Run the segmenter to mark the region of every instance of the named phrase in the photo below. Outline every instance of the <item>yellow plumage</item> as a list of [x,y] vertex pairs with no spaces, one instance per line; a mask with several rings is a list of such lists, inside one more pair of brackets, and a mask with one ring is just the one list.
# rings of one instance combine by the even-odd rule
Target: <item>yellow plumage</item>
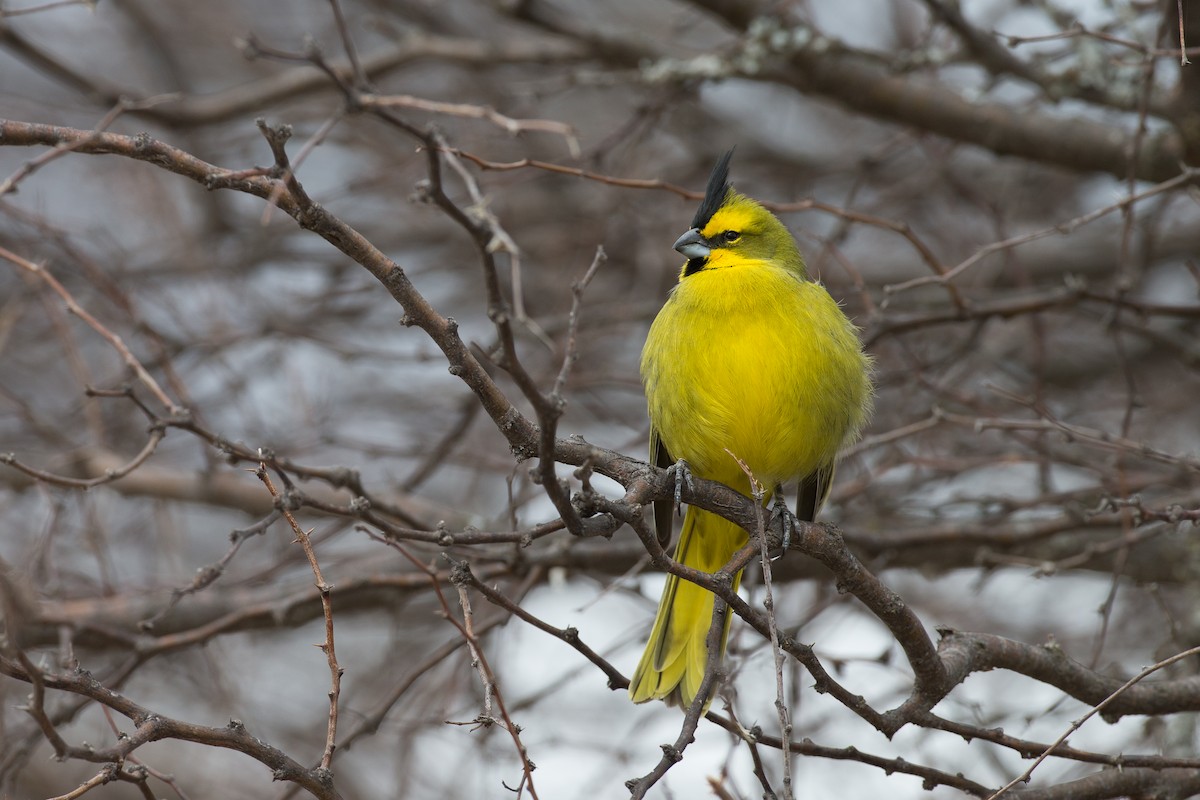
[[[695,476],[719,481],[749,495],[751,486],[734,456],[747,465],[760,483],[770,489],[792,481],[800,481],[799,517],[811,520],[828,493],[838,449],[856,435],[870,411],[869,359],[862,353],[856,330],[822,286],[808,279],[799,249],[782,223],[760,204],[733,191],[726,182],[730,152],[718,163],[692,227],[675,245],[687,258],[678,283],[652,325],[642,354],[641,369],[652,427],[651,458],[662,466],[682,458]],[[695,584],[668,576],[650,641],[632,678],[629,692],[635,703],[659,698],[689,706],[698,690],[707,662],[705,641],[712,617],[713,595]],[[718,516],[689,506],[674,557],[686,565],[708,573],[717,572],[747,540],[747,532]],[[656,508],[660,536],[669,535],[670,509]]]

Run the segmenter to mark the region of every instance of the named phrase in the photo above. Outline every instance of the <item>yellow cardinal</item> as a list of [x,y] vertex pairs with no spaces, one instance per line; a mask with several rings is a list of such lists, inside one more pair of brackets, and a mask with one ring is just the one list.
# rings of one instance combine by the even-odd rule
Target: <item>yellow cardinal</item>
[[[829,493],[838,449],[856,436],[871,410],[870,361],[861,348],[856,329],[823,287],[809,278],[797,245],[784,225],[759,203],[734,191],[727,182],[731,150],[718,161],[691,227],[673,246],[688,259],[670,296],[652,324],[642,353],[641,368],[651,423],[651,460],[664,468],[682,459],[694,476],[719,481],[748,495],[751,484],[736,459],[740,459],[762,485],[777,492],[783,483],[799,481],[798,518],[811,521]],[[636,703],[660,698],[689,707],[698,693],[707,662],[706,637],[712,621],[714,595],[690,582],[668,575],[650,640],[630,682],[629,694]],[[742,528],[716,515],[689,506],[674,557],[687,566],[709,573],[717,572],[749,538]],[[655,516],[661,538],[670,537],[671,500],[656,502]],[[730,620],[728,615],[720,646],[723,657]]]

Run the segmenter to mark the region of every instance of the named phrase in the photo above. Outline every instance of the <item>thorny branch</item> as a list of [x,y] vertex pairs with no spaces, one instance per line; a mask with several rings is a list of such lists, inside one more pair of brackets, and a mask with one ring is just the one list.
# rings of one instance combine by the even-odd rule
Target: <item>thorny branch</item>
[[325,581],[309,534],[298,523],[287,504],[287,499],[275,486],[264,464],[260,464],[255,473],[265,486],[278,505],[281,513],[296,536],[295,541],[300,544],[311,567],[320,596],[325,626],[325,641],[318,646],[326,656],[331,680],[327,729],[325,745],[319,769],[329,771],[336,746],[336,741],[341,682],[344,671],[338,663],[335,646],[332,601],[332,585]]
[[[453,564],[451,582],[456,586],[463,615],[463,624],[454,623],[460,630],[472,656],[472,663],[478,671],[484,690],[484,707],[481,715],[473,722],[486,727],[498,723],[510,734],[522,764],[524,774],[515,792],[519,798],[527,788],[534,800],[538,797],[533,781],[532,773],[535,768],[520,737],[521,728],[512,721],[499,688],[495,674],[483,651],[474,628],[473,614],[468,593],[458,564]],[[494,717],[492,707],[494,700],[500,716]]]

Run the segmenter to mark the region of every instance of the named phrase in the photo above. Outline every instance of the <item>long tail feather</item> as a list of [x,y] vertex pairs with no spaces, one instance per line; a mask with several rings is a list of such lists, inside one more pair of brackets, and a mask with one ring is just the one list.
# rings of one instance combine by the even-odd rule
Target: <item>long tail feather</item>
[[[634,703],[660,699],[687,707],[693,702],[703,679],[707,662],[706,638],[712,621],[714,597],[710,592],[688,581],[668,575],[652,632],[645,651],[632,677],[629,692]],[[720,517],[689,506],[674,558],[687,566],[713,574],[725,565],[734,552],[746,543],[747,535],[740,527]],[[720,657],[724,656],[731,616],[727,614],[720,641]],[[739,585],[741,572],[734,577],[734,589]]]

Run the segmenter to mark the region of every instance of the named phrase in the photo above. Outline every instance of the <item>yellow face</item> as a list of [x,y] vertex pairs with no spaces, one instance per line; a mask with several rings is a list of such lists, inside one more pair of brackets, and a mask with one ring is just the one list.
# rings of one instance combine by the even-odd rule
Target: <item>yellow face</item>
[[694,230],[679,241],[692,246],[679,248],[689,259],[683,270],[682,277],[709,270],[757,265],[767,262],[775,266],[803,273],[804,269],[803,261],[791,235],[779,220],[764,207],[755,201],[730,190],[721,206],[711,216],[700,230]]
[[757,249],[755,245],[764,232],[764,222],[771,220],[771,215],[757,203],[746,198],[734,195],[717,211],[701,231],[701,235],[711,247],[704,269],[716,269],[736,266],[747,259],[757,259],[762,257],[754,254]]

